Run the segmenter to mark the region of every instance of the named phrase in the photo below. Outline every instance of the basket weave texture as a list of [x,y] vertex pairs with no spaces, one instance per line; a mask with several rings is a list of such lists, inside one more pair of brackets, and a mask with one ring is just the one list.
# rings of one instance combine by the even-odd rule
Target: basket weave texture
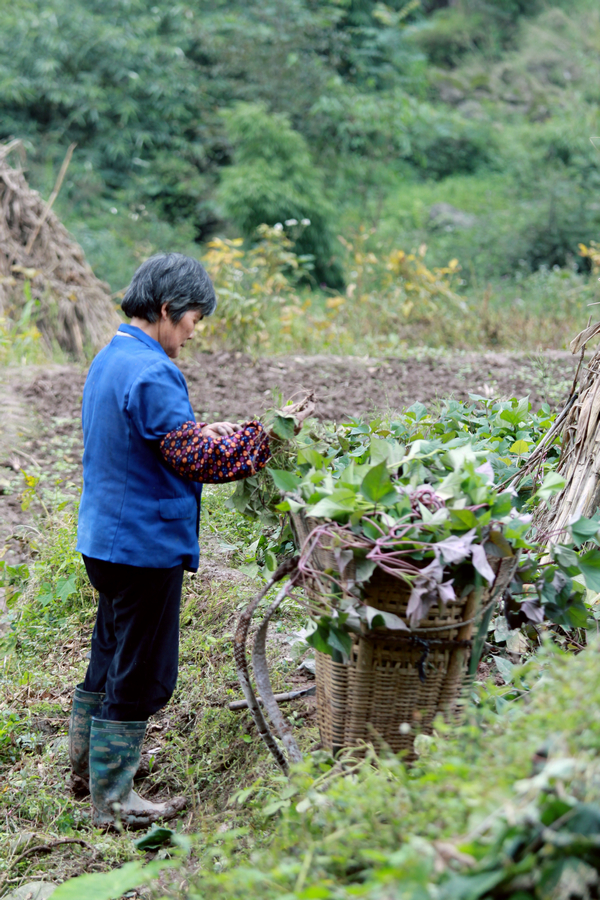
[[[447,604],[441,611],[436,604],[411,633],[380,628],[372,629],[360,635],[352,635],[352,649],[347,663],[336,662],[327,654],[316,651],[316,678],[317,718],[323,745],[333,753],[347,747],[357,747],[379,737],[395,752],[403,751],[407,762],[415,760],[414,743],[416,733],[431,733],[433,721],[439,712],[450,717],[456,716],[457,701],[461,694],[470,658],[470,645],[476,613],[493,595],[503,590],[512,578],[517,557],[487,557],[496,575],[495,585],[487,590],[473,591],[456,602]],[[377,568],[363,590],[363,599],[368,605],[397,615],[405,620],[410,593],[409,585]],[[313,556],[313,561],[320,571],[337,569],[333,554],[321,548]],[[312,529],[310,521],[295,515],[293,524],[299,540],[302,544]],[[351,562],[344,573],[346,580],[354,575]],[[322,586],[327,590],[327,575]]]

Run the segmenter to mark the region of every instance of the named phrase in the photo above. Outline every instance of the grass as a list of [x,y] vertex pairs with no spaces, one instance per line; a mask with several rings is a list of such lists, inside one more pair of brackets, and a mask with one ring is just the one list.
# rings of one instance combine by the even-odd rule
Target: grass
[[[20,597],[11,604],[12,630],[4,639],[5,656],[0,678],[1,707],[0,730],[0,814],[7,823],[0,841],[0,883],[3,889],[40,877],[58,881],[82,873],[110,869],[139,856],[130,837],[104,835],[91,827],[89,801],[75,801],[68,791],[67,726],[73,687],[83,679],[95,611],[93,595],[74,547],[75,520],[72,513],[63,513],[62,519],[49,521],[34,546],[35,560]],[[174,699],[149,725],[145,746],[157,751],[157,765],[140,789],[147,798],[184,792],[190,804],[176,827],[182,832],[198,834],[212,833],[222,826],[250,824],[254,816],[250,809],[228,804],[235,792],[258,782],[264,796],[274,789],[279,774],[255,731],[248,712],[229,712],[227,702],[240,696],[231,644],[236,620],[257,586],[237,568],[246,561],[246,547],[257,528],[223,507],[229,489],[206,490],[201,541],[204,550],[200,572],[185,579],[181,620],[180,678]],[[297,606],[289,602],[272,623],[271,668],[275,689],[285,690],[302,680],[296,673],[297,661],[287,642],[302,623]],[[308,701],[297,701],[287,712],[294,713],[300,739],[306,749],[318,739]],[[90,846],[59,844],[50,854],[31,852],[19,861],[21,852],[66,838],[80,838]],[[72,578],[72,591],[61,597],[61,578]]]
[[[309,898],[422,898],[433,896],[456,900],[484,897],[557,898],[569,895],[549,888],[558,882],[564,867],[559,841],[545,828],[566,812],[581,803],[597,804],[598,711],[589,701],[598,694],[599,646],[595,644],[578,657],[564,656],[548,645],[520,676],[518,685],[526,702],[508,703],[499,715],[494,708],[497,691],[490,685],[479,691],[478,705],[465,726],[452,731],[439,724],[437,735],[419,743],[420,761],[409,771],[382,749],[363,765],[319,769],[316,759],[297,771],[288,790],[292,802],[282,803],[278,827],[270,844],[240,862],[229,852],[229,867],[212,867],[206,856],[203,868],[193,876],[187,898],[210,900],[214,897]],[[184,895],[175,885],[159,896],[179,899]],[[586,851],[572,849],[575,856],[582,860]]]

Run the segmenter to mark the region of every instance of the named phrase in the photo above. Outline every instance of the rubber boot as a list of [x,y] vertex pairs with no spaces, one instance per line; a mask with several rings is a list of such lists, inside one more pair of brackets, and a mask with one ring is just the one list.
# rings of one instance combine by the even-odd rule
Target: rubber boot
[[133,791],[133,781],[139,762],[147,722],[117,722],[92,718],[89,759],[90,777],[90,790],[93,806],[92,823],[97,826],[118,828],[122,825],[134,828],[145,828],[160,819],[170,819],[186,806],[185,798],[178,797],[164,803],[154,803],[145,800]]
[[[89,795],[89,749],[91,722],[92,717],[99,717],[105,693],[84,691],[81,683],[75,689],[69,728],[69,755],[72,769],[70,787],[77,799],[81,799]],[[143,752],[134,778],[138,780],[148,777],[156,767],[156,756]]]
[[86,795],[89,791],[89,750],[91,721],[93,716],[100,716],[105,693],[84,691],[81,683],[75,689],[69,727],[69,756],[72,768],[71,789],[78,795]]

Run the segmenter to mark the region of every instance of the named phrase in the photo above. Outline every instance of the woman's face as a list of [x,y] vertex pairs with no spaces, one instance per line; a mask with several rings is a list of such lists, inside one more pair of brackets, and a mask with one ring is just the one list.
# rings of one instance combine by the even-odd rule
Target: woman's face
[[176,324],[172,321],[168,313],[167,304],[163,304],[161,311],[161,317],[158,322],[158,334],[157,339],[163,349],[171,359],[177,358],[186,341],[192,337],[195,326],[203,317],[199,310],[188,310]]

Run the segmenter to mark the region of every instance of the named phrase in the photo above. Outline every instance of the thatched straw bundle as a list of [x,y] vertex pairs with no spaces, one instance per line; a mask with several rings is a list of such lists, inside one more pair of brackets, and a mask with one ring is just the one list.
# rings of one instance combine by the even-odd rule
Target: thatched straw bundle
[[83,359],[86,351],[95,352],[107,343],[118,327],[119,319],[110,296],[109,286],[98,279],[86,261],[81,247],[77,244],[38,193],[30,188],[21,168],[12,168],[7,161],[9,153],[22,148],[19,141],[0,146],[0,315],[23,306],[26,301],[25,282],[29,282],[32,297],[39,302],[33,319],[50,348],[55,341],[74,358]]
[[[549,508],[540,512],[536,519],[538,537],[550,543],[555,543],[560,540],[567,525],[582,515],[591,517],[600,507],[600,348],[594,354],[586,365],[565,417],[562,432],[562,449],[557,471],[565,478],[566,484],[563,490],[555,496]],[[573,353],[581,352],[581,370],[586,343],[600,333],[600,323],[584,329],[572,342],[570,346]]]

